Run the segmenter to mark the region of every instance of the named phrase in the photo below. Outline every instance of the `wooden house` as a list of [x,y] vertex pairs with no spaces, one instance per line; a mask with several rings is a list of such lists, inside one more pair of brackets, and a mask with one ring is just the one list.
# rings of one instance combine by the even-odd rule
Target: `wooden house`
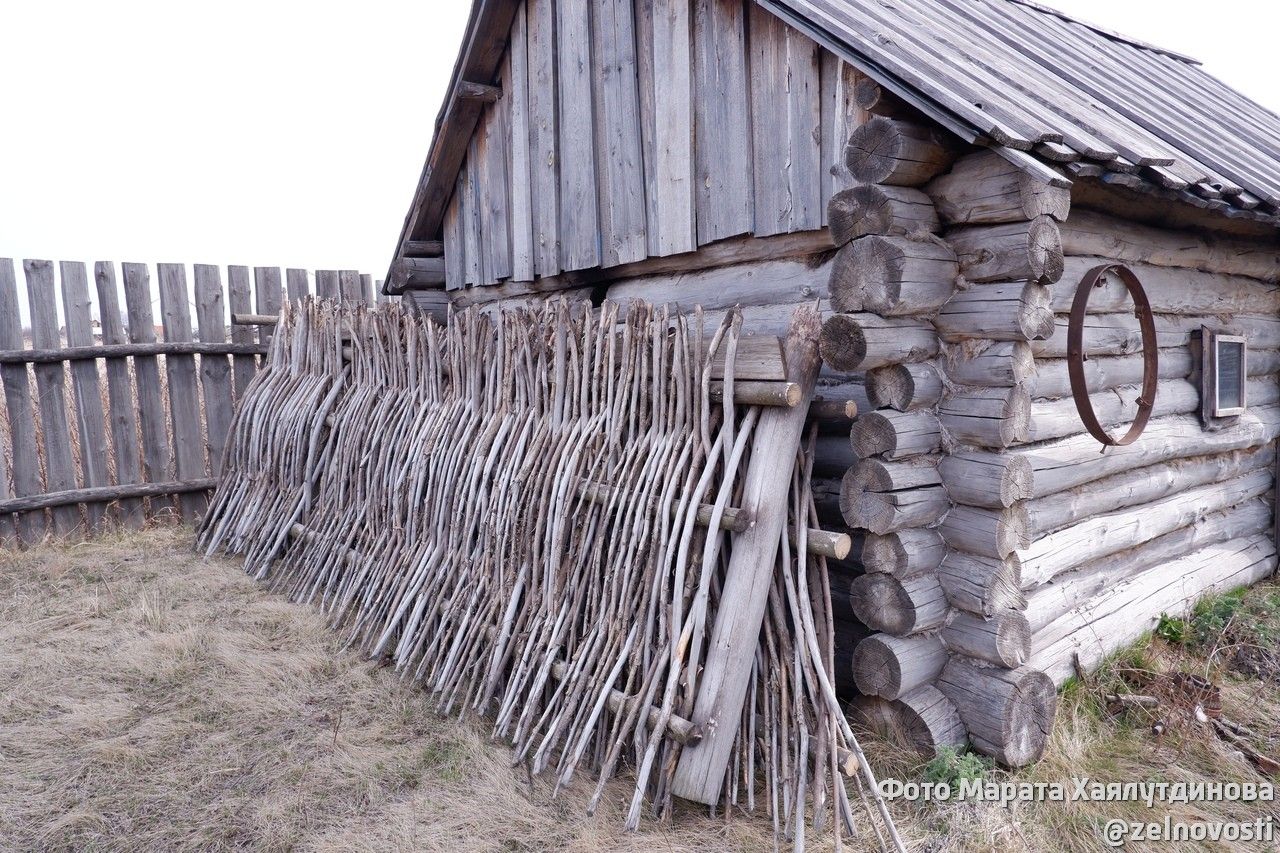
[[[823,312],[821,403],[857,401],[857,420],[841,420],[842,406],[813,406],[823,425],[824,510],[858,534],[859,552],[832,578],[850,618],[844,669],[869,715],[906,724],[924,748],[964,740],[1012,765],[1036,759],[1052,720],[1055,687],[1203,594],[1257,581],[1277,568],[1273,527],[1275,440],[1280,433],[1280,119],[1207,74],[1194,60],[1017,0],[477,0],[431,150],[400,238],[387,286],[423,306],[509,305],[566,293],[596,300],[638,298],[718,311],[740,304],[753,331],[776,335],[795,305],[819,299]],[[1085,275],[1111,263],[1131,270],[1150,304],[1149,329],[1136,316],[1123,272],[1102,273],[1079,317],[1085,406],[1072,399],[1070,313]],[[1085,407],[1117,437],[1138,414],[1140,400],[1151,408],[1145,430],[1134,442],[1104,449],[1085,427]]]

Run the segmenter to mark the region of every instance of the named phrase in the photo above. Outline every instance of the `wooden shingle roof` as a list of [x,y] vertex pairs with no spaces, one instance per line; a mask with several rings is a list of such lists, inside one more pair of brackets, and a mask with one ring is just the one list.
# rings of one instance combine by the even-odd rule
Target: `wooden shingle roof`
[[1190,58],[1083,23],[1028,0],[756,0],[967,141],[989,145],[1025,168],[1043,171],[1047,165],[1070,177],[1091,176],[1122,185],[1161,187],[1198,206],[1220,209],[1228,215],[1280,222],[1280,117],[1223,84]]

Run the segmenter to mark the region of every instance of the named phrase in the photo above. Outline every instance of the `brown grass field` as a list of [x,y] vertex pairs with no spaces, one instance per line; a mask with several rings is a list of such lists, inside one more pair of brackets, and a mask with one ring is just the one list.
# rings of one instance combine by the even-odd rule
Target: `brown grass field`
[[[596,816],[584,815],[589,778],[553,799],[551,785],[510,766],[508,750],[488,739],[483,722],[439,718],[415,688],[347,651],[313,611],[265,592],[228,559],[202,560],[191,553],[189,529],[163,528],[144,533],[0,555],[0,850],[496,850],[772,850],[775,846],[767,820],[737,815],[726,821],[692,808],[679,811],[669,826],[650,821],[637,835],[621,831],[629,788],[620,780]],[[1067,688],[1048,755],[1038,766],[1012,774],[972,761],[985,778],[1000,781],[1064,781],[1079,775],[1105,781],[1262,781],[1252,764],[1187,715],[1165,714],[1166,733],[1156,738],[1146,716],[1107,713],[1098,697],[1119,687],[1124,668],[1205,672],[1223,683],[1223,711],[1257,732],[1256,747],[1275,756],[1280,742],[1280,669],[1244,676],[1228,665],[1256,620],[1256,636],[1272,645],[1280,632],[1280,591],[1264,586],[1249,595],[1272,609],[1234,612],[1208,656],[1156,639],[1144,644],[1086,684]],[[915,851],[1091,851],[1103,849],[1097,831],[1106,820],[1280,820],[1277,803],[1200,803],[1147,806],[1133,803],[895,804],[901,832]],[[885,741],[867,738],[865,744],[881,776],[920,781],[948,770],[908,757]],[[1153,850],[1276,849],[1270,845],[1213,846],[1188,843],[1128,847]],[[829,849],[831,839],[810,833],[809,849]],[[874,849],[866,836],[844,849]]]

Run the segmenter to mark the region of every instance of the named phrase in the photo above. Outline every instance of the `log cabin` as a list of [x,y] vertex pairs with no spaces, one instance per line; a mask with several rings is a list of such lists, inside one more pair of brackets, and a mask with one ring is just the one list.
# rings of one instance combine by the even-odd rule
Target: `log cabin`
[[[429,313],[475,305],[499,308],[568,294],[585,299],[642,300],[718,312],[740,305],[752,332],[778,335],[795,305],[817,302],[823,313],[821,381],[810,415],[821,424],[818,500],[826,525],[843,525],[858,543],[852,559],[832,562],[834,605],[843,622],[837,675],[867,720],[901,727],[922,751],[966,743],[1012,767],[1038,759],[1053,721],[1057,687],[1205,594],[1259,581],[1276,570],[1275,445],[1280,429],[1280,118],[1224,85],[1191,58],[1016,0],[478,0],[385,286]],[[1149,420],[1135,441],[1105,447],[1085,423],[1085,410],[1117,439],[1134,419]],[[1142,320],[1125,277],[1133,274],[1150,309]]]

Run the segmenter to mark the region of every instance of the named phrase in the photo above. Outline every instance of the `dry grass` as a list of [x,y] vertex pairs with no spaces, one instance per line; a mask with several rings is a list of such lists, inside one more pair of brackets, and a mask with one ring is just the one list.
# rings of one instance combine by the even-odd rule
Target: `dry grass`
[[315,613],[264,592],[229,561],[202,561],[191,554],[187,530],[164,529],[130,537],[8,555],[0,575],[0,849],[174,850],[248,848],[270,850],[772,850],[771,828],[762,821],[710,819],[698,811],[678,814],[673,826],[650,825],[638,835],[621,833],[627,789],[619,785],[595,817],[584,815],[587,780],[554,800],[549,785],[510,768],[507,751],[484,737],[482,726],[441,719],[428,710],[422,696],[386,671],[345,652]]

